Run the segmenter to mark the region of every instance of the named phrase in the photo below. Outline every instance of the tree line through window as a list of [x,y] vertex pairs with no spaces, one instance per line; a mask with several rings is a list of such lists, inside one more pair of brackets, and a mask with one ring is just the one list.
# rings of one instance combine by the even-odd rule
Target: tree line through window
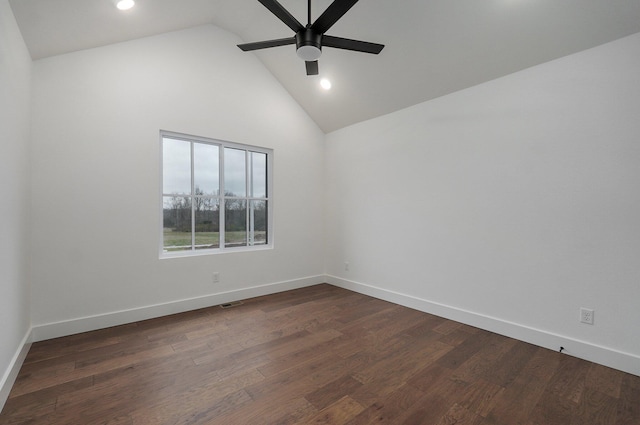
[[228,248],[251,247],[271,245],[269,199],[270,150],[212,140],[162,133],[162,253],[167,254],[186,251],[221,250]]

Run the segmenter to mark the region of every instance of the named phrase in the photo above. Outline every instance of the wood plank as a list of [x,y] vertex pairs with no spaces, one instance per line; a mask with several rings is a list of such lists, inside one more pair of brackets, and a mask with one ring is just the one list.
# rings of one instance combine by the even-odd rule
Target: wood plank
[[585,380],[585,386],[588,388],[594,389],[611,397],[616,398],[620,398],[620,389],[622,380],[625,374],[623,372],[612,369],[605,366],[595,364],[591,364]]
[[438,422],[447,412],[452,407],[450,402],[436,393],[430,393],[417,400],[411,408],[406,410],[397,417],[393,419],[390,423],[394,425],[398,424],[407,425],[432,425]]
[[344,424],[364,410],[363,406],[348,396],[345,396],[334,403],[321,410],[309,419],[304,422],[308,424]]
[[456,346],[456,350],[451,350],[448,354],[442,357],[438,360],[438,364],[446,368],[453,369],[457,368],[485,346],[491,338],[491,333],[485,331],[477,334],[470,335],[467,340]]
[[413,408],[424,395],[423,393],[408,385],[403,385],[391,391],[387,396],[381,398],[370,404],[368,408],[364,410],[350,421],[347,423],[350,425],[363,425],[375,423],[390,423],[409,409]]
[[[512,383],[534,355],[539,354],[539,348],[533,345],[525,343],[520,343],[512,346],[511,349],[498,358],[496,362],[491,369],[485,371],[483,379],[503,387],[508,387]],[[555,372],[555,366],[552,371]]]
[[[542,396],[551,378],[556,371],[559,360],[555,364],[548,362],[550,351],[537,347],[531,358],[521,370],[515,379],[505,381],[502,376],[497,380],[508,383],[504,390],[496,399],[495,407],[488,414],[482,424],[509,424],[526,423],[532,411]],[[522,344],[522,352],[531,352],[529,344]],[[514,369],[510,365],[509,370]]]
[[636,377],[626,374],[623,378],[620,389],[621,396],[618,401],[616,416],[616,425],[631,425],[639,423],[638,418],[640,418],[640,377]]
[[584,425],[582,424],[596,425],[615,424],[617,421],[617,416],[618,408],[616,399],[591,387],[587,387],[584,392],[583,399],[578,407],[577,414],[573,416],[570,425]]
[[456,403],[440,418],[436,425],[466,424],[471,425],[478,425],[482,422],[482,417],[470,411],[466,408]]
[[252,370],[241,376],[234,377],[224,380],[212,381],[200,386],[194,386],[185,391],[168,394],[164,397],[155,397],[152,402],[138,408],[131,413],[135,424],[151,425],[161,423],[195,423],[213,419],[230,413],[242,406],[247,405],[253,401],[244,388],[265,379],[258,371]]
[[373,404],[379,397],[383,397],[400,387],[416,373],[429,366],[452,349],[452,347],[439,343],[422,347],[407,347],[406,351],[399,351],[396,356],[389,357],[370,366],[358,373],[355,377],[365,385],[355,390],[352,395],[355,399],[365,405]]
[[491,334],[489,338],[485,342],[485,346],[458,367],[454,372],[456,378],[469,382],[489,376],[492,372],[499,364],[500,360],[506,353],[510,352],[518,341],[495,334]]
[[316,409],[321,410],[338,401],[342,398],[352,393],[363,385],[362,383],[356,380],[351,375],[344,375],[333,381],[328,383],[314,391],[310,393],[305,397]]

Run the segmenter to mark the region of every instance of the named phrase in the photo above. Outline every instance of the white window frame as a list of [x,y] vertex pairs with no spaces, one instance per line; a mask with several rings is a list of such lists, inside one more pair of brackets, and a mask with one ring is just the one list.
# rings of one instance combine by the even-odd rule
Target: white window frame
[[[159,201],[160,207],[160,229],[159,250],[160,258],[171,258],[218,254],[222,253],[255,251],[273,249],[273,150],[266,148],[198,136],[189,135],[161,130],[159,146],[160,156]],[[194,153],[193,144],[198,143],[218,146],[219,162],[219,174],[220,194],[216,197],[219,201],[219,248],[196,249],[195,238],[196,237],[193,201],[191,211],[191,250],[167,251],[164,247],[164,197],[176,195],[164,193],[163,188],[164,165],[163,160],[163,142],[165,138],[176,140],[181,140],[191,145],[191,195],[184,195],[188,197],[194,197]],[[246,187],[245,196],[226,196],[224,182],[224,148],[238,149],[247,152],[266,153],[267,165],[266,197],[253,197],[250,191],[251,174],[253,170],[250,166],[251,155],[245,155],[246,165]],[[235,246],[229,247],[225,246],[225,203],[227,199],[237,199],[246,200],[247,206],[247,227],[246,246]],[[266,244],[253,245],[253,234],[250,230],[251,215],[253,211],[249,206],[251,200],[261,200],[267,202],[267,240]]]

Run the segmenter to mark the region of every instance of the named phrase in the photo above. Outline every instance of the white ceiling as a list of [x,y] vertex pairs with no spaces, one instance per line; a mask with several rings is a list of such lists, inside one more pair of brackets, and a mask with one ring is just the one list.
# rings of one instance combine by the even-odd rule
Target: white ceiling
[[[331,131],[521,70],[525,68],[611,41],[640,31],[640,0],[361,0],[327,32],[331,35],[385,44],[385,48],[379,56],[326,48],[319,62],[320,76],[306,77],[304,63],[296,56],[294,44],[245,54],[255,54],[326,133]],[[33,60],[51,56],[180,29],[211,23],[237,34],[241,43],[293,36],[293,32],[255,0],[136,0],[136,8],[126,12],[119,12],[110,0],[9,0]],[[279,0],[301,22],[306,23],[306,0]],[[332,0],[313,0],[313,20],[330,4]],[[328,92],[320,91],[318,83],[321,77],[330,77],[334,88]]]

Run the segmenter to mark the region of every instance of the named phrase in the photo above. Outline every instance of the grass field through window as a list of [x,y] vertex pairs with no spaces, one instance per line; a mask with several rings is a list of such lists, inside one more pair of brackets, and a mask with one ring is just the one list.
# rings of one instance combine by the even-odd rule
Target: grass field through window
[[[165,228],[163,233],[164,235],[164,250],[168,252],[190,250],[191,248],[191,233],[175,231],[169,228]],[[195,249],[204,249],[219,248],[220,236],[219,232],[196,232],[195,237]],[[226,239],[225,244],[226,247],[242,246],[247,246],[247,232],[243,231],[228,231],[224,234]],[[255,231],[255,236],[254,245],[260,245],[266,243],[266,231]]]

